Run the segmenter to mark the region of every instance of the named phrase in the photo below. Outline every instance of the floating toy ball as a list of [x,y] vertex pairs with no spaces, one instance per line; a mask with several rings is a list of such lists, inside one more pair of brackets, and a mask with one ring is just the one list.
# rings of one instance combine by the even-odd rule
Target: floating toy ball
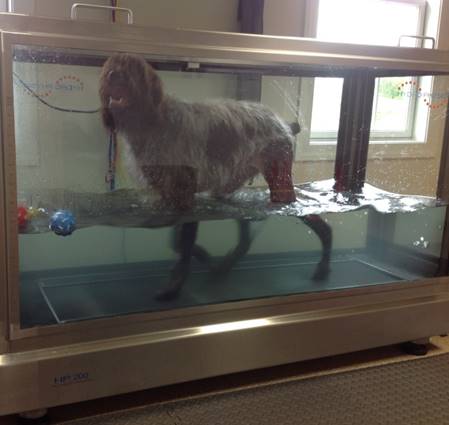
[[67,236],[73,233],[76,227],[76,222],[74,216],[70,211],[66,210],[58,210],[51,216],[50,221],[49,228],[56,234],[62,236]]
[[17,215],[18,213],[18,225],[19,229],[23,229],[27,227],[28,221],[28,211],[26,207],[22,206],[18,206]]
[[27,219],[31,220],[37,217],[41,214],[41,209],[39,209],[32,207],[28,207],[27,212]]

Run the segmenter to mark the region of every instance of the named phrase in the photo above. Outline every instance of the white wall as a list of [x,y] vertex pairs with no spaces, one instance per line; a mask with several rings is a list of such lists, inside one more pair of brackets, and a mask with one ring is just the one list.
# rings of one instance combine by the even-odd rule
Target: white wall
[[[62,18],[70,18],[70,9],[73,3],[77,1],[67,0],[10,0],[14,13],[26,14],[29,15]],[[85,2],[86,3],[102,5],[106,5],[108,0],[90,0]],[[102,19],[102,13],[94,14],[95,19]]]
[[120,6],[131,8],[136,12],[135,24],[177,28],[185,28],[224,31],[239,31],[239,26],[237,20],[237,10],[238,0],[190,0],[186,1],[172,0],[152,0],[143,2],[138,0],[119,0]]
[[264,33],[271,35],[294,36],[304,36],[305,26],[305,18],[307,11],[306,4],[306,0],[265,0],[264,17]]
[[[134,13],[134,21],[137,25],[166,27],[173,28],[191,28],[208,30],[231,31],[238,31],[237,14],[237,8],[238,0],[119,0],[119,6],[132,9]],[[14,0],[15,12],[33,15],[60,18],[69,18],[72,4],[77,2],[72,0]],[[110,21],[110,15],[104,12],[95,12],[91,10],[80,11],[79,18]],[[109,0],[89,0],[84,3],[104,5],[110,5]],[[118,20],[125,22],[124,16],[117,15]]]

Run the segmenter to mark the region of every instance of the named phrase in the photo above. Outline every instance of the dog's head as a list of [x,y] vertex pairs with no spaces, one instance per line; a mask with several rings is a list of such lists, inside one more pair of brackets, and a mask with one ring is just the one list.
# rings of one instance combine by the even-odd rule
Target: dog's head
[[128,119],[141,117],[147,122],[157,118],[162,100],[163,94],[161,81],[151,66],[142,57],[126,54],[114,54],[105,61],[100,78],[100,87],[99,91],[101,102],[101,108],[104,125],[111,130],[118,130],[125,125]]

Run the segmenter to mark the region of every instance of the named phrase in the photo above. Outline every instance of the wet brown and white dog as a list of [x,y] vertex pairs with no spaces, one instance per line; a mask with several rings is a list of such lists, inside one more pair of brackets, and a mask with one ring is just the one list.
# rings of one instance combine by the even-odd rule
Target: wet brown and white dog
[[[292,179],[293,143],[295,134],[299,132],[299,123],[287,124],[268,108],[261,104],[228,100],[197,102],[187,102],[168,95],[164,92],[160,78],[149,64],[141,57],[125,54],[115,54],[105,61],[100,79],[101,112],[104,124],[108,129],[122,134],[128,146],[131,163],[130,169],[145,186],[154,188],[160,195],[164,204],[182,211],[192,207],[195,193],[207,191],[217,197],[225,196],[242,187],[248,180],[261,173],[269,185],[271,202],[291,203],[296,199]],[[173,272],[171,288],[164,292],[167,298],[177,293],[186,277],[189,262],[192,255],[205,259],[207,255],[200,247],[194,245],[198,223],[186,223],[181,230],[177,249],[181,255],[181,260]],[[237,251],[241,253],[249,248],[249,240],[239,244]],[[248,234],[247,229],[243,227],[243,234]]]
[[179,209],[190,208],[195,192],[209,191],[214,197],[229,194],[242,187],[249,180],[261,172],[269,185],[272,202],[295,202],[295,195],[291,175],[294,134],[299,132],[299,124],[287,125],[268,108],[260,104],[227,100],[190,103],[165,94],[160,79],[151,66],[140,57],[124,54],[116,54],[109,58],[104,65],[100,81],[100,92],[103,120],[107,128],[122,133],[130,148],[130,153],[135,161],[143,182],[156,189],[167,203]]

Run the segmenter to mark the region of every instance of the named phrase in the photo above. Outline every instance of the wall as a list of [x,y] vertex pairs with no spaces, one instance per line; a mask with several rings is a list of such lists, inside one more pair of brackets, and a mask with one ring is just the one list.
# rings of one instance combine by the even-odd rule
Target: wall
[[264,17],[264,33],[270,35],[293,36],[302,37],[305,33],[305,24],[307,11],[306,0],[265,0]]
[[[175,28],[191,28],[208,30],[231,31],[238,31],[237,14],[237,0],[190,0],[186,1],[172,0],[119,0],[119,6],[129,8],[134,11],[134,22],[138,25],[157,26]],[[16,13],[23,13],[38,16],[43,16],[59,18],[69,18],[71,6],[76,1],[70,0],[14,0]],[[85,19],[90,17],[97,20],[110,21],[110,15],[103,12],[96,13],[90,10],[80,12],[80,18]],[[110,5],[109,0],[90,0],[85,3],[104,5]],[[118,20],[125,20],[122,16],[118,15]]]

